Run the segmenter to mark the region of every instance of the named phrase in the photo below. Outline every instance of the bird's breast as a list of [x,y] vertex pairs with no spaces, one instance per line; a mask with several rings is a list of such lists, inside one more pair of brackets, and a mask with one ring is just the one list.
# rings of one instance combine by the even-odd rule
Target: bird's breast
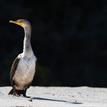
[[35,68],[36,64],[35,61],[36,63],[35,58],[23,58],[21,59],[20,59],[19,63],[14,76],[15,82],[16,80],[18,84],[19,83],[23,85],[26,84],[30,83],[33,79],[35,72]]

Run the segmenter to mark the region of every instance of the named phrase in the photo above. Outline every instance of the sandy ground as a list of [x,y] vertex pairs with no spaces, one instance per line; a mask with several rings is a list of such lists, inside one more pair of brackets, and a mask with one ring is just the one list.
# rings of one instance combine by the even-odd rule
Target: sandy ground
[[31,97],[32,98],[17,97],[9,95],[8,94],[8,93],[11,88],[12,87],[0,87],[0,107],[107,107],[107,89],[105,88],[99,88],[81,87],[30,87],[27,92],[27,95]]

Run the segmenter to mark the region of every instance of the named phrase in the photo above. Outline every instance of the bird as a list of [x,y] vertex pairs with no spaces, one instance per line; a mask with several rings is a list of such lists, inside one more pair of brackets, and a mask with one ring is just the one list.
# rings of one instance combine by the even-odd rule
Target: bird
[[8,94],[11,95],[18,96],[22,96],[26,97],[26,92],[29,87],[30,87],[35,75],[36,70],[36,66],[37,58],[34,54],[31,44],[31,32],[32,28],[31,27],[31,23],[26,19],[19,19],[14,21],[12,20],[9,21],[9,22],[17,25],[22,27],[24,31],[23,49],[22,53],[21,53],[18,55],[17,56],[13,62],[11,67],[10,74],[10,81],[12,88]]

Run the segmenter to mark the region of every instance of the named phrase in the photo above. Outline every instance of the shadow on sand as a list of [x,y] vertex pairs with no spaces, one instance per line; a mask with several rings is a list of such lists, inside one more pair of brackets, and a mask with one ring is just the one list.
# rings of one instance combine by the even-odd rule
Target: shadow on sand
[[76,100],[72,102],[63,100],[59,100],[47,98],[42,98],[44,97],[40,98],[42,97],[32,97],[31,100],[44,100],[51,101],[62,102],[74,104],[83,104],[80,102],[76,101]]

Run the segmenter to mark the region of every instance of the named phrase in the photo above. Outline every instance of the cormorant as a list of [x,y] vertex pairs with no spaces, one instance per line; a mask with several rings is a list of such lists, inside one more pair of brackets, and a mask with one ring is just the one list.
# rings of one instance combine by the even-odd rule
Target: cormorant
[[26,91],[29,87],[31,84],[35,74],[36,62],[37,59],[33,52],[30,40],[31,38],[31,25],[29,21],[25,19],[19,19],[15,21],[10,20],[9,22],[12,23],[16,24],[22,27],[24,30],[25,36],[24,34],[23,48],[23,52],[17,56],[12,65],[10,73],[10,79],[12,87],[11,92],[10,90],[9,94],[17,96],[24,95],[22,96],[26,96]]

